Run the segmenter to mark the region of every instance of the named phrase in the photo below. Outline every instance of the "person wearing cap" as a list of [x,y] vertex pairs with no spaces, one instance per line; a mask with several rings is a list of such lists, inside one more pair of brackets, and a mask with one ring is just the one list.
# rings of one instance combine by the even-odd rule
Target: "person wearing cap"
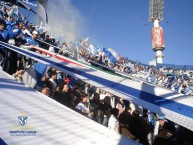
[[[23,45],[19,46],[22,48],[27,49],[31,51],[34,51],[35,53],[36,49],[34,48],[39,47],[39,44],[37,40],[36,39],[38,36],[38,32],[37,31],[33,31],[31,36],[29,37],[24,37],[23,40],[24,41]],[[27,66],[34,63],[35,62],[31,59],[27,57],[25,59],[26,61],[24,65]]]
[[174,123],[168,120],[166,120],[164,116],[159,116],[158,121],[156,121],[156,124],[154,130],[154,138],[153,145],[166,145],[164,144],[170,145],[171,143],[171,145],[175,144],[174,141],[174,136],[176,132],[176,127],[175,129]]
[[28,49],[34,51],[36,50],[33,48],[38,47],[39,47],[39,44],[37,40],[36,39],[38,35],[38,32],[37,31],[33,31],[31,36],[30,37],[26,37],[23,39],[27,42],[23,45],[22,44],[22,48]]
[[154,131],[154,136],[156,136],[160,133],[159,132],[163,127],[166,121],[164,116],[159,116],[158,119],[158,121],[156,121]]

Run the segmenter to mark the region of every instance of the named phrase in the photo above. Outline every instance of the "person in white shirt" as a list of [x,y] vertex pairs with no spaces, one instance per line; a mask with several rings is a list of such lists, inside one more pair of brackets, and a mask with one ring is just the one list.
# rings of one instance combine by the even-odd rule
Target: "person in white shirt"
[[119,114],[119,109],[115,108],[114,107],[111,111],[111,115],[108,121],[108,128],[117,132],[118,134],[119,132],[119,122],[117,118]]
[[104,99],[107,95],[105,91],[102,90],[101,94],[100,95],[100,100],[104,100]]
[[90,111],[90,103],[88,101],[88,95],[85,93],[80,94],[82,95],[81,98],[81,100],[75,108],[76,110],[77,108],[77,111],[86,116],[90,118],[92,118],[93,113]]

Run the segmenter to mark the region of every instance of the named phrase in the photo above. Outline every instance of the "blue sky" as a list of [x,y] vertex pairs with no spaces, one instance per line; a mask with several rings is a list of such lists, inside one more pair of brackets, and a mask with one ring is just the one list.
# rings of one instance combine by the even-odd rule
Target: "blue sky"
[[[152,50],[151,35],[151,28],[154,27],[152,23],[148,21],[149,13],[149,0],[71,0],[72,5],[75,7],[84,20],[84,26],[80,32],[81,37],[89,37],[91,42],[94,44],[101,45],[104,47],[108,47],[113,49],[117,52],[122,56],[127,57],[132,60],[138,60],[143,63],[148,64],[149,61],[154,59],[155,54]],[[164,19],[159,25],[163,27],[165,39],[164,62],[165,63],[184,65],[193,65],[193,8],[193,0],[165,0]]]

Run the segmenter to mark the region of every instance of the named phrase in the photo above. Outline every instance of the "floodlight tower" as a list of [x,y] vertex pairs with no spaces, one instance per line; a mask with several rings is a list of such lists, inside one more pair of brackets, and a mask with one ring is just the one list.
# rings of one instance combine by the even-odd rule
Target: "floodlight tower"
[[164,42],[164,38],[163,31],[162,27],[159,26],[159,21],[160,23],[163,19],[164,7],[164,0],[150,0],[149,13],[149,21],[153,22],[154,23],[154,27],[152,29],[151,33],[152,39],[152,43],[153,49],[156,53],[155,57],[156,59],[156,63],[158,63],[162,64],[163,62],[164,54],[163,56],[163,51],[165,47]]

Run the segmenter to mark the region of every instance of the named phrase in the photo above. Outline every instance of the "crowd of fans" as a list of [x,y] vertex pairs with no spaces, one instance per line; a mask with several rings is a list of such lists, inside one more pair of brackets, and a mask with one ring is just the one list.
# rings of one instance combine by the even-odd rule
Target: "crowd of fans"
[[187,95],[193,95],[193,67],[192,70],[180,69],[174,69],[167,67],[160,67],[150,66],[131,61],[125,58],[122,58],[119,60],[114,64],[110,63],[108,59],[103,53],[99,53],[98,55],[92,55],[88,53],[81,53],[81,55],[86,61],[90,63],[94,66],[97,66],[103,69],[131,78],[136,78],[140,81],[142,81],[151,85],[154,85],[162,87],[173,90],[174,92],[181,93]]
[[[103,125],[121,134],[139,142],[145,145],[191,145],[193,141],[192,138],[193,132],[174,123],[168,120],[163,117],[121,98],[110,93],[90,85],[80,80],[53,68],[49,68],[39,81],[38,79],[34,89],[62,104]],[[123,74],[138,78],[143,81],[153,85],[158,85],[172,90],[176,92],[183,93],[187,95],[191,95],[192,91],[193,82],[190,77],[186,76],[184,71],[166,69],[162,70],[155,67],[143,65],[129,61],[128,59],[122,58],[118,60],[116,64],[112,64],[106,56],[102,52],[98,55],[91,55],[82,51],[80,51],[79,55],[94,66],[98,66],[103,69],[116,73],[124,72]],[[38,46],[45,49],[68,57],[74,50],[73,43],[68,44],[64,42],[62,45],[62,49],[59,48],[59,42],[54,38],[49,36],[45,30],[45,32],[41,32],[38,27],[27,21],[24,17],[12,15],[8,15],[8,9],[13,6],[7,3],[7,6],[2,6],[0,12],[0,41],[26,49],[30,51],[36,51],[35,47]],[[28,67],[28,65],[34,65],[35,61],[25,56],[20,55],[0,45],[0,60],[2,69],[22,81],[22,75]],[[73,50],[70,53],[69,49]]]
[[85,83],[81,80],[73,77],[60,71],[53,68],[49,68],[48,70],[38,82],[34,88],[39,91],[46,96],[70,108],[100,124],[105,126],[112,130],[125,136],[141,143],[145,145],[166,145],[184,145],[186,144],[191,145],[193,132],[166,119],[162,116],[156,114],[129,101],[123,99],[110,93]]
[[[36,83],[42,86],[41,92],[45,95],[68,107],[89,118],[98,123],[107,127],[112,130],[125,136],[141,143],[145,145],[184,145],[186,144],[191,145],[193,140],[192,139],[193,132],[166,119],[162,116],[156,114],[129,101],[123,99],[108,92],[106,92],[88,84],[87,84],[81,80],[74,78],[69,75],[57,70],[51,67],[41,79],[41,83]],[[40,88],[40,86],[36,87],[34,88]]]

